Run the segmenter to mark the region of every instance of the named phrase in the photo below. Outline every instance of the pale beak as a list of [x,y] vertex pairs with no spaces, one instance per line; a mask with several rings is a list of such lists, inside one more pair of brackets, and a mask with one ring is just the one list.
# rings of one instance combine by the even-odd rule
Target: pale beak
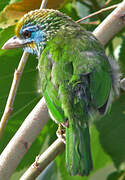
[[17,48],[24,47],[25,44],[28,44],[24,41],[26,40],[19,39],[21,38],[14,36],[8,40],[3,46],[2,49],[10,49]]

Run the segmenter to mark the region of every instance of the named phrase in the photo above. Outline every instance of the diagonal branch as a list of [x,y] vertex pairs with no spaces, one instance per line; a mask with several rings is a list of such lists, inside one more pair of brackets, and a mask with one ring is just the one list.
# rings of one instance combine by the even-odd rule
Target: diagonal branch
[[38,156],[35,161],[30,167],[24,174],[20,179],[21,180],[34,180],[45,168],[46,166],[47,168],[48,164],[54,160],[58,154],[59,154],[63,151],[65,147],[64,143],[62,143],[62,140],[58,138],[47,150],[43,153],[40,157]]

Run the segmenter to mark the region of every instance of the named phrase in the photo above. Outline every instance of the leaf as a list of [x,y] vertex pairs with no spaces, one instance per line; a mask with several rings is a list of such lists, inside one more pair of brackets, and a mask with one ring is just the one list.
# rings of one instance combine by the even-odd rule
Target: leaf
[[[17,2],[6,6],[2,12],[0,14],[0,28],[5,28],[9,26],[13,25],[26,13],[31,10],[38,9],[39,9],[41,4],[42,0],[22,0],[21,2]],[[64,0],[60,0],[52,1],[54,0],[49,0],[47,4],[47,8],[51,8],[56,9],[60,7],[64,2]]]
[[125,173],[123,171],[117,172],[119,171],[116,171],[112,173],[108,176],[107,180],[125,180]]
[[[113,165],[114,164],[108,164],[108,165],[103,168],[102,168],[97,171],[95,172],[97,173],[92,174],[92,176],[88,179],[91,180],[98,180],[96,179],[101,180],[107,180],[107,178],[109,175],[110,174],[115,170],[116,170]],[[112,180],[114,180],[113,178]]]
[[125,168],[125,140],[124,142],[125,136],[125,93],[123,93],[120,97],[120,98],[115,101],[112,106],[110,114],[109,114],[101,119],[101,120],[96,122],[96,128],[98,129],[99,133],[99,137],[100,143],[105,152],[108,154],[114,163],[116,167],[122,170]]
[[72,18],[72,19],[76,20],[80,19],[79,18],[77,11],[76,6],[74,6],[74,3],[70,2],[66,3],[60,10],[61,12],[66,14]]
[[3,0],[5,1],[1,0],[0,1],[0,11],[2,11],[5,6],[9,4],[10,0]]

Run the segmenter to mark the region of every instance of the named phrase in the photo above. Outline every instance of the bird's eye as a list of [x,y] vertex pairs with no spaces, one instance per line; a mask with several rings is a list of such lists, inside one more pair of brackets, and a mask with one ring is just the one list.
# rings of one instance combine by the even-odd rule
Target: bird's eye
[[29,38],[31,36],[31,32],[27,30],[25,30],[22,35],[23,35],[24,38]]

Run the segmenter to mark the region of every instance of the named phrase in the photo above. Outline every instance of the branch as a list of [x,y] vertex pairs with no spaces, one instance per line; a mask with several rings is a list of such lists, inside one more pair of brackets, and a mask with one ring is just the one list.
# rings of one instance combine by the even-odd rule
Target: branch
[[105,2],[105,6],[107,6],[110,2],[112,0],[108,0]]
[[37,159],[37,156],[35,161],[24,174],[20,179],[21,180],[34,180],[48,165],[48,164],[54,160],[58,154],[59,154],[63,151],[65,147],[64,143],[62,143],[62,140],[58,138],[43,154],[39,157],[39,155]]
[[122,16],[125,12],[125,0],[123,0],[123,2],[119,4],[119,5],[105,20],[95,29],[93,33],[97,38],[103,45],[106,45],[109,40],[113,38],[113,36],[121,30],[125,25],[124,20],[123,21]]
[[47,4],[48,0],[42,0],[42,2],[40,8],[41,9],[45,8]]

